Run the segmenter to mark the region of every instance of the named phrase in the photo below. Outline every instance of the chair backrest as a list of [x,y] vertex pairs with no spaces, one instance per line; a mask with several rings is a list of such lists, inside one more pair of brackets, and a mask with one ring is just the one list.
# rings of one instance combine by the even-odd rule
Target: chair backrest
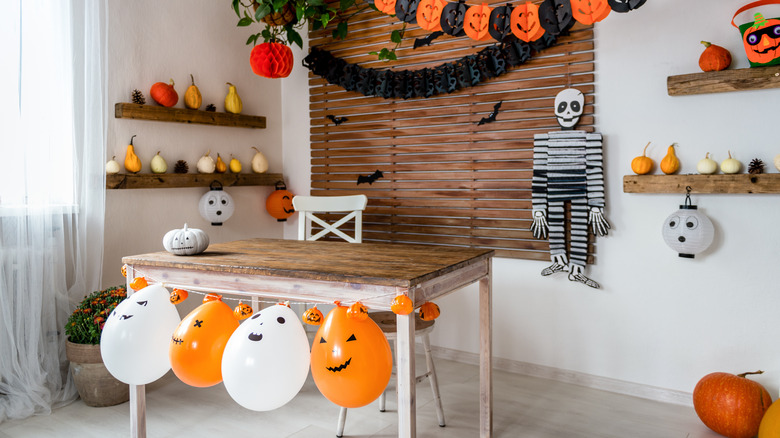
[[[332,233],[351,243],[362,243],[362,212],[367,204],[367,197],[363,195],[350,195],[348,196],[294,196],[292,201],[294,209],[300,214],[298,228],[298,240],[317,240],[326,235]],[[318,213],[347,213],[336,222],[330,223],[315,215]],[[337,228],[354,219],[354,237],[348,235]],[[324,228],[312,236],[312,227],[315,223]]]

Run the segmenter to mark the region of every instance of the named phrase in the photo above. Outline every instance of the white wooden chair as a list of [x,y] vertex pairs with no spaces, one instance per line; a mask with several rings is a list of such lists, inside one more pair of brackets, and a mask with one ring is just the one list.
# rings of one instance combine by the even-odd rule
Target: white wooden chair
[[[299,219],[298,240],[317,240],[326,235],[332,233],[351,243],[362,243],[362,212],[367,204],[367,197],[363,195],[352,195],[350,196],[295,196],[292,201],[294,209],[300,214]],[[427,372],[415,378],[418,384],[427,377],[430,382],[436,408],[439,425],[445,426],[444,414],[438,387],[437,379],[431,353],[429,334],[433,329],[434,321],[423,321],[417,316],[415,327],[415,337],[421,337],[425,352]],[[382,312],[369,312],[369,316],[382,330],[391,345],[395,344],[396,336],[396,323],[395,314],[388,311]],[[347,408],[341,407],[337,427],[337,437],[342,437],[346,420]],[[333,223],[329,223],[317,216],[318,213],[347,213],[342,218]],[[354,236],[350,236],[337,228],[347,223],[354,218]],[[380,411],[385,412],[385,392],[379,398]],[[312,224],[318,224],[323,229],[312,235]]]

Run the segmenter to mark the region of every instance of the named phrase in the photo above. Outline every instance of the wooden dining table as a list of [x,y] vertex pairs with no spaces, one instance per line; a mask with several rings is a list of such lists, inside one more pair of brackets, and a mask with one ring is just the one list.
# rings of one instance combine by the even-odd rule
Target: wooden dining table
[[[480,437],[490,437],[492,433],[492,357],[491,264],[494,250],[451,246],[374,243],[353,244],[336,241],[305,241],[257,238],[214,244],[201,254],[190,256],[178,256],[164,251],[123,257],[122,261],[126,266],[128,287],[133,278],[143,276],[149,284],[158,283],[170,288],[293,302],[331,304],[337,300],[347,304],[359,301],[372,310],[390,310],[391,299],[400,294],[408,295],[415,307],[479,281],[479,306],[475,321],[479,321],[480,339]],[[398,408],[398,437],[416,437],[415,353],[415,319],[413,315],[397,315],[396,357]],[[144,385],[130,385],[130,417],[131,437],[146,437],[146,402]]]

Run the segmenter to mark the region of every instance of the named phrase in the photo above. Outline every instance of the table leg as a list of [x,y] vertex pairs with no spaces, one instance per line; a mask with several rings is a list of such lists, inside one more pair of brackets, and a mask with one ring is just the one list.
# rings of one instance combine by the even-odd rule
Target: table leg
[[492,434],[493,422],[492,400],[493,398],[492,375],[492,312],[491,279],[490,273],[479,281],[479,306],[480,330],[480,438],[490,438]]
[[146,438],[146,420],[145,389],[145,385],[130,385],[130,398],[129,402],[130,406],[130,429],[132,438]]
[[414,313],[407,315],[397,315],[396,355],[398,402],[398,437],[414,438],[416,434],[416,397],[415,386],[416,382],[415,367],[414,340],[415,324]]

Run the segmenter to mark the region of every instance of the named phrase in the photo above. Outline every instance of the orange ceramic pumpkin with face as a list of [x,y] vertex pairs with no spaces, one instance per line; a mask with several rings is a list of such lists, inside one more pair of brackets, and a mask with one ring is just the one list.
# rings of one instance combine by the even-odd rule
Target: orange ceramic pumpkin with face
[[323,315],[321,311],[315,306],[308,309],[303,313],[302,319],[306,324],[313,325],[318,325],[322,324],[323,320]]
[[357,320],[347,317],[347,307],[337,305],[327,316],[315,336],[311,350],[311,370],[314,381],[321,393],[332,402],[342,407],[353,408],[364,406],[376,399],[384,390],[390,379],[392,367],[392,357],[390,347],[381,329],[372,319]]
[[780,20],[776,19],[763,19],[763,17],[759,17],[753,26],[746,29],[743,35],[743,42],[747,57],[751,64],[751,66],[768,64],[780,56]]
[[223,352],[228,340],[239,324],[231,308],[220,300],[216,299],[205,303],[199,306],[183,319],[173,334],[169,349],[169,355],[173,372],[183,383],[196,387],[207,387],[215,385],[222,381],[221,365]]
[[440,22],[442,10],[447,3],[445,0],[421,0],[418,5],[416,14],[417,24],[423,29],[430,32],[439,31],[441,30],[441,24]]
[[242,320],[247,318],[253,314],[253,310],[252,307],[240,301],[236,308],[234,310],[234,315],[238,320]]
[[478,41],[483,41],[491,38],[489,32],[489,20],[492,9],[485,2],[480,5],[475,5],[470,7],[466,12],[464,20],[464,30],[467,36]]
[[602,20],[607,17],[612,10],[607,0],[571,0],[572,14],[575,20],[585,25],[589,25]]
[[541,25],[539,14],[539,6],[531,2],[527,2],[518,6],[513,9],[511,16],[511,29],[513,34],[519,39],[526,42],[536,41],[545,33],[545,29]]

